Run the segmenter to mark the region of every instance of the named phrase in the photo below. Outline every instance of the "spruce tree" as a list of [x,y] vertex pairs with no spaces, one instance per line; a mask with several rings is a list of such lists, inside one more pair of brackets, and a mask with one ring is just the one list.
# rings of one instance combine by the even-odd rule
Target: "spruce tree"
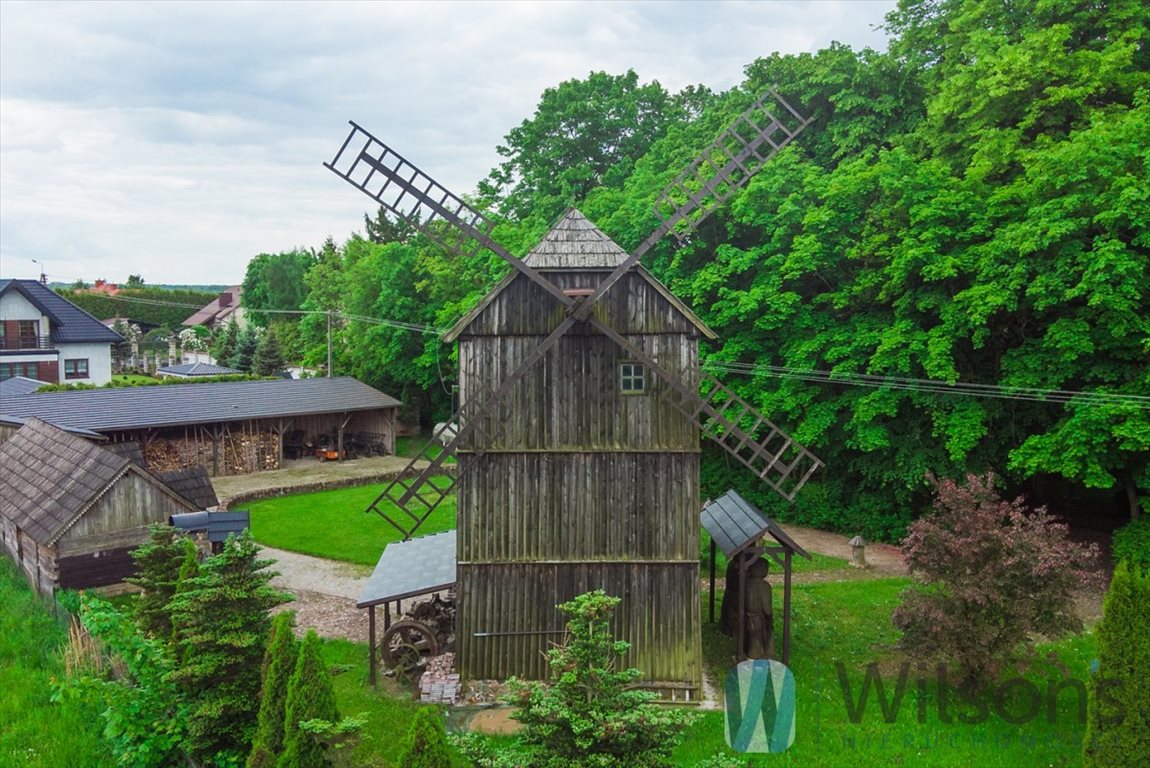
[[260,339],[256,349],[253,364],[253,373],[262,376],[270,376],[278,374],[285,367],[285,361],[274,328],[269,327]]
[[149,539],[130,553],[136,570],[136,575],[125,580],[143,589],[136,603],[136,621],[141,630],[149,636],[166,640],[171,636],[172,628],[167,604],[175,592],[185,554],[184,538],[171,525],[153,524],[149,529]]
[[299,727],[300,722],[319,718],[334,723],[340,719],[328,669],[321,656],[320,641],[314,630],[309,630],[303,641],[294,671],[288,685],[285,723],[284,752],[277,764],[277,768],[324,768],[332,766],[326,748],[310,734]]
[[264,657],[261,696],[256,733],[247,763],[247,768],[274,768],[277,759],[283,750],[287,687],[299,655],[299,644],[293,635],[294,612],[284,611],[274,617],[268,645]]
[[1104,601],[1103,617],[1096,629],[1098,644],[1098,670],[1089,680],[1088,720],[1084,739],[1083,768],[1131,768],[1147,766],[1150,753],[1150,688],[1145,683],[1145,675],[1150,666],[1150,573],[1122,560],[1116,568]]
[[229,362],[229,366],[245,373],[251,373],[259,340],[259,336],[257,332],[251,325],[241,330],[238,337],[236,348]]
[[286,601],[288,597],[268,585],[276,574],[266,569],[272,561],[258,558],[259,549],[246,532],[239,537],[230,537],[221,552],[208,558],[200,565],[198,574],[179,589],[171,602],[172,621],[177,630],[177,650],[181,665],[169,675],[184,691],[189,703],[187,746],[194,759],[241,760],[248,754],[257,721],[261,683],[260,670],[271,622],[267,611]]
[[218,365],[229,366],[237,350],[240,331],[239,325],[235,318],[231,316],[222,329],[217,329],[212,348],[213,357]]
[[180,643],[181,625],[172,617],[173,607],[179,597],[188,591],[199,574],[199,554],[193,540],[184,537],[181,543],[183,551],[183,555],[173,593],[164,608],[165,612],[168,616],[169,636],[169,644],[177,659],[181,657],[183,648]]

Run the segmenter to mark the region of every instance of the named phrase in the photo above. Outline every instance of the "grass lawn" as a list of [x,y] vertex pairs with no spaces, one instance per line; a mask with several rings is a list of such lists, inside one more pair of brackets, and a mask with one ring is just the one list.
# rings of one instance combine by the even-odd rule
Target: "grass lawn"
[[112,382],[123,385],[146,384],[153,384],[158,381],[155,377],[133,374],[117,374],[112,376]]
[[51,616],[48,606],[35,595],[7,557],[0,556],[0,764],[8,768],[100,768],[113,763],[100,738],[100,719],[97,710],[76,701],[58,704],[50,702],[52,678],[65,674],[59,650],[67,644],[67,630]]
[[[402,539],[400,532],[376,513],[364,511],[386,486],[380,484],[294,495],[256,501],[246,505],[251,511],[251,531],[255,541],[268,546],[333,559],[371,566],[376,564],[385,545]],[[449,496],[419,528],[419,536],[455,528],[456,509],[454,496]],[[404,513],[389,505],[398,519],[406,517]]]
[[[910,667],[897,715],[890,706],[891,723],[885,720],[874,683],[859,722],[852,722],[840,681],[839,662],[845,674],[856,715],[867,665],[878,663],[889,707],[897,687],[901,658],[893,647],[898,635],[889,618],[909,580],[898,578],[816,583],[793,588],[792,664],[797,686],[796,736],[794,745],[783,754],[750,756],[750,766],[853,766],[883,768],[902,765],[950,767],[971,765],[1008,768],[1027,766],[1080,766],[1083,725],[1078,719],[1077,696],[1072,687],[1056,688],[1055,709],[1047,713],[1048,689],[1072,678],[1084,681],[1097,646],[1093,635],[1088,633],[1039,647],[1040,655],[1053,651],[1065,669],[1045,663],[1024,674],[1007,674],[1005,680],[1015,679],[1000,701],[1007,719],[1026,722],[1012,723],[998,714],[994,697],[989,698],[984,722],[964,724],[957,715],[978,720],[979,711],[951,700],[947,710],[949,723],[941,721],[934,673]],[[704,712],[674,756],[675,765],[687,767],[715,753],[735,755],[725,746],[723,712]],[[730,667],[734,641],[719,634],[716,625],[704,625],[703,644],[707,667],[717,671],[720,687]],[[1037,702],[1039,712],[1031,719],[1022,717]],[[1034,686],[1035,700],[1022,678]],[[778,640],[781,650],[781,626],[777,624]],[[781,597],[776,589],[776,611]]]

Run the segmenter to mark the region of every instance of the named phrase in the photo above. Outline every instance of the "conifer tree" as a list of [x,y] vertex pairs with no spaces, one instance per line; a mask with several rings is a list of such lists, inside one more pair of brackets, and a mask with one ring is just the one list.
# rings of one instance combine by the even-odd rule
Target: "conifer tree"
[[256,732],[246,768],[274,768],[277,758],[283,750],[287,687],[299,655],[299,644],[293,635],[294,612],[284,611],[274,617],[270,636],[263,664],[261,698]]
[[248,326],[240,331],[235,350],[229,362],[229,366],[245,373],[252,373],[256,351],[259,343],[259,336],[254,327]]
[[444,725],[442,719],[434,708],[422,708],[417,713],[410,728],[407,748],[398,761],[399,768],[443,768],[452,765],[452,758],[446,740]]
[[277,764],[277,768],[324,768],[332,765],[324,746],[299,726],[302,721],[320,719],[335,723],[340,719],[328,669],[322,658],[319,639],[313,630],[309,630],[303,641],[294,671],[288,685],[285,723],[284,752]]
[[1104,602],[1103,617],[1096,629],[1098,641],[1098,671],[1090,678],[1087,727],[1084,739],[1083,768],[1133,768],[1146,765],[1150,750],[1150,690],[1145,683],[1145,672],[1150,669],[1150,635],[1146,632],[1150,623],[1150,573],[1122,560],[1116,568]]
[[149,527],[149,539],[130,553],[136,570],[136,575],[125,580],[143,589],[136,603],[136,621],[141,630],[152,637],[166,640],[171,636],[172,627],[167,605],[175,592],[185,554],[183,539],[175,528],[167,525],[155,524]]
[[212,347],[213,357],[218,365],[225,366],[229,365],[237,350],[240,331],[239,325],[235,318],[231,317],[223,327],[216,332]]
[[270,376],[278,374],[285,367],[285,360],[274,329],[270,326],[261,337],[256,349],[253,364],[253,373],[262,376]]
[[240,760],[249,753],[259,710],[260,670],[271,622],[268,611],[288,598],[267,584],[276,574],[266,568],[272,561],[258,558],[259,549],[246,532],[239,537],[230,537],[220,553],[208,558],[200,565],[198,575],[185,581],[171,602],[172,621],[177,630],[177,651],[181,664],[169,676],[185,693],[189,702],[187,747],[195,759]]

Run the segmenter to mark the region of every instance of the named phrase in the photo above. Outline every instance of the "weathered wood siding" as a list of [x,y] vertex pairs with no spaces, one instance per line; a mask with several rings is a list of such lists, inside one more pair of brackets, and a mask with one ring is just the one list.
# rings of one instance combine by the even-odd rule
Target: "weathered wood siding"
[[[597,588],[623,599],[614,624],[618,635],[632,644],[627,662],[643,670],[645,682],[697,689],[701,681],[698,582],[699,441],[697,428],[662,398],[666,385],[648,372],[644,395],[620,393],[619,364],[634,360],[588,324],[578,324],[504,399],[459,452],[465,467],[458,489],[458,577],[457,664],[466,678],[547,677],[543,651],[561,639],[563,620],[555,605]],[[479,313],[458,338],[462,402],[498,387],[565,317],[562,306],[524,278],[515,279]],[[595,309],[598,316],[691,387],[698,381],[697,327],[641,275],[632,273],[623,278]],[[592,288],[605,276],[602,272],[554,272],[548,274],[561,288]]]
[[[499,403],[499,409],[482,419],[473,437],[460,447],[462,451],[478,447],[523,450],[699,450],[698,430],[663,398],[667,385],[648,371],[646,395],[620,394],[619,365],[633,359],[604,335],[565,337]],[[459,347],[461,402],[479,398],[512,373],[544,339],[545,335],[529,336],[461,338]],[[692,385],[698,382],[697,344],[693,336],[683,333],[630,336],[629,340],[664,368]]]
[[539,679],[550,675],[543,653],[563,638],[564,618],[555,606],[589,590],[600,589],[623,599],[614,619],[613,632],[632,644],[625,663],[643,670],[645,684],[670,682],[697,686],[701,678],[698,557],[690,562],[674,564],[641,563],[527,563],[459,564],[456,664],[473,677],[502,679],[514,675]]
[[689,560],[697,564],[699,555],[699,453],[596,452],[592,453],[489,453],[473,460],[481,463],[460,475],[457,500],[458,518],[457,555],[460,562],[532,562],[542,560]]
[[180,501],[135,471],[129,471],[112,485],[56,542],[59,556],[71,556],[136,546],[146,541],[148,526],[153,523],[166,523],[170,515],[195,511],[190,504]]

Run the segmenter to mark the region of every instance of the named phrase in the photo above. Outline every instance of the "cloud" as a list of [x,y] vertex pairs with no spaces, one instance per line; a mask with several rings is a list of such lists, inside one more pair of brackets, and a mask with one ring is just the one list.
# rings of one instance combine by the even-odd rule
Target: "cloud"
[[744,67],[759,56],[817,50],[834,40],[883,48],[885,37],[871,28],[895,2],[455,3],[6,2],[0,2],[0,270],[6,276],[31,276],[41,259],[54,279],[122,279],[139,272],[150,282],[237,283],[255,253],[320,244],[329,234],[340,240],[361,226],[369,202],[320,166],[340,145],[349,118],[360,122],[456,192],[468,192],[500,160],[495,149],[509,129],[531,115],[543,89],[596,70],[618,73],[633,67],[643,81],[655,79],[672,91],[697,82],[721,91],[741,81]]

